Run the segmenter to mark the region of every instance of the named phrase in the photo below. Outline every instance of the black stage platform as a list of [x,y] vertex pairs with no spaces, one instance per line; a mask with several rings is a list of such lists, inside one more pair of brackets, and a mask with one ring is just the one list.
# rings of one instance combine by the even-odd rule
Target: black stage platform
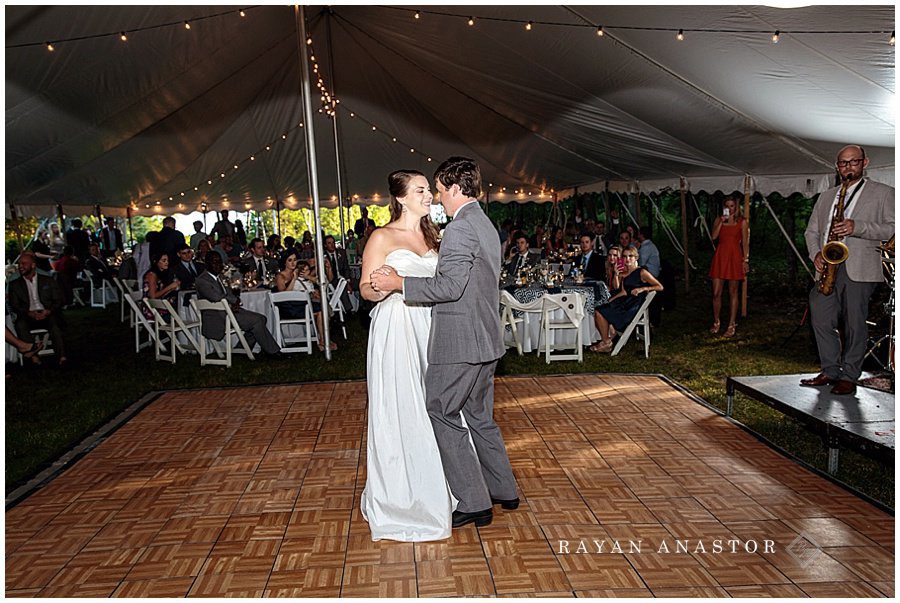
[[864,387],[858,387],[855,396],[837,396],[830,393],[830,386],[820,387],[805,387],[799,385],[800,379],[816,375],[789,375],[732,377],[727,378],[728,405],[726,415],[732,416],[735,390],[803,422],[814,431],[822,436],[829,450],[828,471],[833,474],[838,470],[838,445],[854,448],[867,455],[882,461],[893,463],[895,439],[895,413],[894,394]]

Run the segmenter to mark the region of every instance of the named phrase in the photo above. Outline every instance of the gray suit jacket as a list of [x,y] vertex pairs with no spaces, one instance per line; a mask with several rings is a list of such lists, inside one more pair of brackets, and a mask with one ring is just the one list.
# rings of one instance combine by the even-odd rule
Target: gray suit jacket
[[[866,179],[864,187],[852,202],[850,219],[854,220],[854,234],[843,239],[849,250],[849,256],[846,262],[847,277],[856,282],[879,282],[883,280],[881,259],[880,242],[894,236],[894,188]],[[821,251],[824,239],[830,228],[832,219],[831,208],[839,189],[835,187],[827,190],[820,195],[811,215],[805,232],[805,236],[810,259],[814,258]]]
[[434,303],[428,351],[428,363],[435,364],[486,363],[500,358],[504,353],[499,307],[500,244],[494,227],[477,203],[472,203],[459,210],[444,232],[435,277],[404,279],[404,297],[407,301],[419,303]]
[[[194,285],[199,299],[216,302],[226,298],[231,305],[237,302],[237,298],[228,290],[224,287],[218,279],[208,271],[203,271],[195,280]],[[212,339],[219,340],[223,338],[225,333],[225,311],[202,311],[202,332],[205,337]]]

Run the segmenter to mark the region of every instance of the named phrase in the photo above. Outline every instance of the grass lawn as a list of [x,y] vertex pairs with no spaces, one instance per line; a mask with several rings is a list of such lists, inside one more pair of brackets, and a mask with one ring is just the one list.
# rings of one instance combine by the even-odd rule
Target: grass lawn
[[[120,322],[117,304],[106,309],[80,309],[67,312],[70,367],[63,371],[52,368],[53,360],[45,360],[46,369],[7,367],[6,394],[6,492],[13,489],[150,390],[365,378],[366,331],[351,317],[348,341],[338,340],[340,347],[329,364],[321,353],[295,355],[283,361],[251,361],[239,356],[230,370],[219,367],[201,367],[195,358],[180,356],[176,365],[155,361],[149,348],[135,355],[131,330]],[[739,321],[738,334],[733,340],[708,334],[710,286],[702,281],[694,285],[689,296],[680,289],[677,309],[663,314],[663,325],[654,332],[650,359],[643,359],[643,346],[633,339],[618,357],[585,352],[585,362],[555,362],[549,365],[534,354],[521,357],[508,353],[497,366],[499,375],[599,372],[665,374],[716,407],[725,408],[725,377],[731,375],[757,375],[814,372],[818,370],[811,333],[804,326],[790,341],[787,337],[801,319],[805,304],[801,296],[767,295],[777,302],[750,297],[751,316]],[[819,438],[794,421],[748,398],[739,397],[736,403],[736,418],[807,462],[824,470],[827,454]],[[894,502],[894,470],[849,451],[842,451],[839,478],[893,508]]]

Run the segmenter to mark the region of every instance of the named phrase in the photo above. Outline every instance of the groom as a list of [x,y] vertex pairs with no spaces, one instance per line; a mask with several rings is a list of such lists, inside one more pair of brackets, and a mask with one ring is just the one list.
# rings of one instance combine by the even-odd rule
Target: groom
[[[446,213],[454,219],[445,229],[435,276],[428,278],[401,277],[388,265],[371,274],[372,287],[381,291],[402,291],[406,302],[434,303],[428,353],[428,369],[426,375],[426,405],[432,424],[450,489],[459,502],[452,524],[454,528],[474,522],[476,526],[486,526],[492,522],[492,504],[501,504],[504,509],[516,509],[519,505],[515,481],[500,430],[493,419],[494,374],[497,362],[504,352],[499,312],[500,244],[494,227],[477,202],[481,192],[481,175],[477,164],[469,158],[451,157],[441,164],[435,172],[435,184]],[[466,426],[462,425],[461,414],[465,417]]]

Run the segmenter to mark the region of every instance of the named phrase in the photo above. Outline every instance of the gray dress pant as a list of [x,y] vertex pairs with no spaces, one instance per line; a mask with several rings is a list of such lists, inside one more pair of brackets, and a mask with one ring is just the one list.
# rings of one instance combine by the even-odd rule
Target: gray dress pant
[[[471,513],[491,508],[491,497],[507,500],[516,498],[516,484],[501,433],[493,418],[495,360],[484,364],[465,364],[429,365],[426,374],[426,408],[432,423],[447,481],[453,495],[459,500],[457,511]],[[460,414],[464,416],[468,429],[461,423]]]
[[[870,297],[879,283],[873,282],[855,282],[848,278],[844,264],[838,267],[833,292],[827,296],[819,293],[817,285],[813,287],[809,295],[811,318],[811,322],[815,335],[821,363],[821,371],[830,378],[856,381],[861,374],[863,358],[865,354],[868,332],[866,322]],[[843,319],[844,342],[843,355],[838,328]]]

